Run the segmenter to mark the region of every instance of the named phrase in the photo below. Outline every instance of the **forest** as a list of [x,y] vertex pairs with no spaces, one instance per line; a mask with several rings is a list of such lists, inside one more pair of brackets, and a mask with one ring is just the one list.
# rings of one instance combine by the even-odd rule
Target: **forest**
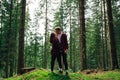
[[[80,71],[91,70],[103,70],[101,71],[119,70],[120,62],[120,0],[35,0],[0,0],[0,79],[12,77],[18,74],[18,75],[22,74],[22,69],[25,68],[30,68],[41,69],[45,72],[50,69],[51,54],[50,53],[51,50],[50,37],[51,32],[53,32],[55,27],[61,27],[62,30],[67,34],[68,38],[68,47],[69,45],[67,56],[68,64],[69,68],[69,72],[71,72],[71,76],[74,77],[72,74],[73,74]],[[30,4],[32,4],[32,2],[36,2],[37,1],[38,6],[33,10],[34,14],[31,14],[31,9]],[[60,80],[90,80],[88,79],[68,79],[70,78],[62,79],[60,77]],[[38,79],[18,79],[21,80],[40,80]],[[55,64],[55,68],[57,71],[58,67],[57,63],[55,63]],[[53,79],[42,79],[41,77],[41,80],[51,80]],[[103,79],[106,80],[114,80],[116,79]],[[49,73],[53,78],[54,76]],[[119,79],[117,78],[116,80],[120,80],[120,76]],[[53,80],[58,80],[59,79],[55,79]],[[36,5],[31,5],[34,6]],[[33,17],[30,16],[32,15]],[[78,75],[77,73],[76,76]],[[13,80],[15,79],[10,79]],[[92,80],[94,79],[89,79]]]

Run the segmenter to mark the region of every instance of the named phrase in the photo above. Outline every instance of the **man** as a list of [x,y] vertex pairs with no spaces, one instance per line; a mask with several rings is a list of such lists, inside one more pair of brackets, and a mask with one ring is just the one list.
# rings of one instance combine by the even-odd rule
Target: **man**
[[63,73],[63,71],[61,63],[61,58],[62,56],[64,67],[65,65],[66,75],[68,75],[68,69],[67,56],[68,46],[67,35],[63,32],[62,32],[61,28],[57,27],[56,29],[55,27],[55,33],[52,33],[50,37],[50,41],[52,45],[52,49],[51,52],[52,56],[51,63],[51,70],[53,73],[54,64],[56,57],[59,65],[59,72],[62,73]]

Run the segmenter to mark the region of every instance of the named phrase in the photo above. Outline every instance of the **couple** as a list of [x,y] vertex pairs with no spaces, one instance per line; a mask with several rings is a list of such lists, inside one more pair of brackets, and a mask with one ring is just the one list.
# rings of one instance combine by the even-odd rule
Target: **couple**
[[57,60],[59,67],[59,73],[63,73],[62,65],[61,58],[64,60],[62,60],[65,67],[66,75],[68,75],[68,70],[67,55],[68,46],[67,35],[63,32],[62,32],[61,28],[57,27],[56,29],[55,27],[55,32],[53,33],[51,33],[50,40],[51,45],[52,43],[51,57],[51,72],[53,72],[55,60],[57,59]]

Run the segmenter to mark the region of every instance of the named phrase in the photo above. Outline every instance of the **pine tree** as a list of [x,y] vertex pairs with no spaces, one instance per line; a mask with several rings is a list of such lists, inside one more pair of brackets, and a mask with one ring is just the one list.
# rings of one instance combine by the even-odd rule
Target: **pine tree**
[[43,58],[44,56],[43,60],[44,58],[43,63],[43,67],[46,68],[47,68],[47,54],[46,56],[47,52],[47,34],[48,30],[47,32],[48,26],[48,17],[47,19],[48,9],[47,10],[48,6],[47,0],[46,1],[46,6],[45,19],[45,36],[44,49],[44,54]]
[[18,72],[16,73],[21,74],[22,74],[22,68],[24,68],[24,38],[25,24],[25,20],[26,6],[26,0],[21,0],[21,6],[22,4],[21,11],[22,9],[21,18],[21,22],[19,32],[19,49],[18,62]]
[[114,69],[119,68],[118,63],[117,56],[116,47],[115,38],[114,29],[113,20],[112,9],[111,4],[111,0],[106,0],[107,13],[108,27],[109,34],[110,46],[110,50],[111,64],[111,69]]
[[81,70],[85,70],[87,68],[86,57],[86,37],[85,24],[85,6],[84,8],[85,4],[85,0],[79,0],[79,9],[80,23],[80,45],[81,49],[80,47],[81,57]]

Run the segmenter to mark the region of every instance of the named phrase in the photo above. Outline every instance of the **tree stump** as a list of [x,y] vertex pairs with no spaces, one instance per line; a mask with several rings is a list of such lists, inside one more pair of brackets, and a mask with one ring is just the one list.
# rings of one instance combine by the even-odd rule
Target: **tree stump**
[[22,68],[22,74],[29,72],[33,70],[35,70],[35,68],[33,67],[24,67],[26,68]]

